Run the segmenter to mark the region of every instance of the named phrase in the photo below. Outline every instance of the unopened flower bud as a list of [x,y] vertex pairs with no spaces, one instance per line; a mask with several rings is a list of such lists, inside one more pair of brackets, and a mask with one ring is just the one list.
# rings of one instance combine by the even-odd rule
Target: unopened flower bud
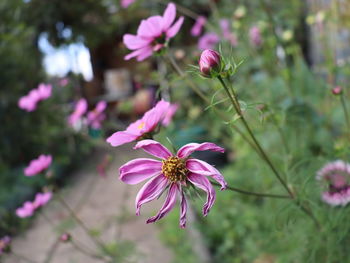
[[333,88],[332,91],[333,95],[340,95],[341,94],[343,90],[342,91],[342,87],[338,86],[337,86]]
[[68,233],[63,233],[60,237],[60,241],[64,243],[66,243],[70,241],[71,239],[71,235]]
[[207,49],[202,52],[202,53],[200,57],[199,64],[200,71],[204,77],[213,77],[213,74],[216,75],[220,73],[221,67],[221,57],[219,53],[213,50]]

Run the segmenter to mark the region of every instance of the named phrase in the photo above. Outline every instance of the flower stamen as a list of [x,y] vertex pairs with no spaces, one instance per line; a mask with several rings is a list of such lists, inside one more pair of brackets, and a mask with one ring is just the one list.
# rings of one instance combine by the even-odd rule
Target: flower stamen
[[185,164],[185,160],[177,157],[176,156],[172,156],[167,159],[162,161],[162,172],[165,177],[173,183],[175,182],[184,181],[186,180],[189,170],[187,169]]

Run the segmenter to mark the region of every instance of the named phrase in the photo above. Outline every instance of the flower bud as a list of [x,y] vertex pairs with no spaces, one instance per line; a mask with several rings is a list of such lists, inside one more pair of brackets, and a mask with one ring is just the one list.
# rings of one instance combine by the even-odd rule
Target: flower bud
[[202,53],[200,57],[199,64],[200,71],[204,77],[213,77],[213,74],[216,74],[220,73],[221,67],[221,57],[219,53],[213,50],[207,49],[202,52]]
[[340,95],[341,94],[343,90],[342,91],[342,87],[338,86],[337,86],[333,88],[332,91],[333,95]]
[[63,233],[60,237],[60,241],[64,243],[66,243],[70,241],[71,239],[71,235],[68,233]]

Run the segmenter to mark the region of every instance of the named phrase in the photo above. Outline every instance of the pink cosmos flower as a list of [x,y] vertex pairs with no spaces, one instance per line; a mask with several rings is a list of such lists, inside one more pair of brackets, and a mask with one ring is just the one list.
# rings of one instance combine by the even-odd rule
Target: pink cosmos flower
[[75,126],[77,122],[79,122],[87,110],[88,106],[86,99],[82,98],[76,103],[74,112],[68,117],[68,122],[71,126]]
[[36,209],[45,205],[50,201],[52,197],[52,193],[50,192],[46,192],[44,193],[37,193],[33,202],[33,205],[35,208]]
[[52,161],[52,156],[50,155],[41,155],[36,159],[32,160],[29,164],[24,170],[25,177],[26,176],[33,176],[38,174],[45,170],[51,165]]
[[171,112],[175,110],[170,108],[171,104],[167,101],[161,100],[150,110],[146,112],[142,118],[130,124],[125,131],[120,131],[116,132],[110,136],[106,141],[115,147],[127,143],[141,139],[143,137],[147,136],[151,133],[157,128],[158,124],[162,123],[166,125],[169,124],[171,118],[173,114]]
[[17,209],[16,210],[16,215],[21,218],[24,218],[32,216],[36,208],[35,207],[33,203],[29,201],[26,201],[23,205],[23,206]]
[[122,8],[126,8],[134,2],[136,0],[121,0],[121,4]]
[[11,240],[12,239],[8,236],[4,236],[4,237],[0,239],[0,255],[1,255],[9,251]]
[[322,200],[327,203],[333,206],[339,206],[339,205],[343,206],[347,205],[350,201],[350,164],[340,160],[336,160],[338,161],[331,162],[325,165],[322,169],[317,172],[317,179],[322,182],[326,190],[322,194]]
[[199,69],[203,76],[207,77],[211,77],[216,74],[220,72],[221,68],[221,57],[219,53],[214,50],[209,49],[205,49],[201,54],[199,61]]
[[224,39],[228,40],[231,44],[231,45],[235,47],[238,43],[237,38],[235,34],[231,32],[230,28],[230,24],[228,19],[221,19],[219,23],[223,34]]
[[142,20],[139,26],[137,31],[137,35],[125,34],[123,38],[123,41],[127,48],[134,51],[124,57],[126,61],[136,56],[137,61],[142,61],[151,56],[154,52],[158,52],[167,45],[169,40],[177,34],[181,27],[184,19],[184,17],[180,17],[173,25],[176,15],[176,9],[175,4],[169,3],[163,15],[164,16],[152,16],[145,20]]
[[133,185],[141,182],[147,179],[150,179],[140,190],[137,195],[135,203],[136,209],[136,215],[140,215],[140,210],[142,205],[160,197],[162,193],[168,189],[165,201],[158,214],[148,219],[146,223],[152,223],[159,220],[169,213],[175,205],[178,195],[180,199],[180,227],[184,228],[186,224],[187,203],[183,189],[189,185],[193,185],[207,193],[207,200],[203,207],[203,215],[206,216],[215,202],[216,194],[214,189],[207,177],[211,177],[221,185],[221,190],[226,189],[227,184],[220,172],[212,166],[205,162],[197,159],[191,158],[190,155],[196,151],[203,151],[208,150],[216,152],[224,152],[224,149],[212,143],[205,142],[200,144],[196,143],[190,143],[180,148],[175,156],[165,147],[161,144],[153,140],[142,140],[135,145],[134,149],[141,148],[148,153],[162,160],[142,158],[131,160],[119,168],[120,178],[124,183]]
[[202,37],[201,36],[198,42],[198,48],[202,50],[209,49],[214,49],[215,45],[220,42],[220,37],[215,33],[212,32],[204,34]]
[[105,101],[101,101],[96,105],[95,109],[89,112],[88,111],[87,117],[88,125],[95,129],[100,129],[101,127],[101,123],[105,120],[106,116],[104,112],[107,106],[107,104]]
[[205,25],[207,20],[206,17],[202,16],[198,16],[198,18],[196,20],[194,25],[191,30],[191,35],[196,37],[200,35],[204,26]]
[[20,108],[27,111],[27,112],[31,112],[35,110],[37,107],[37,103],[50,97],[52,93],[52,85],[48,84],[41,83],[36,89],[31,90],[28,94],[29,95],[24,96],[19,99],[18,104],[19,108]]
[[255,26],[252,26],[249,31],[249,36],[251,44],[257,47],[259,47],[262,43],[261,33],[259,27]]

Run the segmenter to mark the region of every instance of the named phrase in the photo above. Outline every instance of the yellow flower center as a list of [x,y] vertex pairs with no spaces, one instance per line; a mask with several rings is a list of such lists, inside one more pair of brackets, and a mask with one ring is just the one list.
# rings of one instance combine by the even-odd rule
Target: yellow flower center
[[145,122],[141,122],[138,126],[137,128],[140,130],[145,126]]
[[162,160],[162,172],[165,177],[172,182],[185,181],[187,177],[188,169],[187,169],[185,164],[185,160],[182,159],[174,156],[167,158],[167,160]]

